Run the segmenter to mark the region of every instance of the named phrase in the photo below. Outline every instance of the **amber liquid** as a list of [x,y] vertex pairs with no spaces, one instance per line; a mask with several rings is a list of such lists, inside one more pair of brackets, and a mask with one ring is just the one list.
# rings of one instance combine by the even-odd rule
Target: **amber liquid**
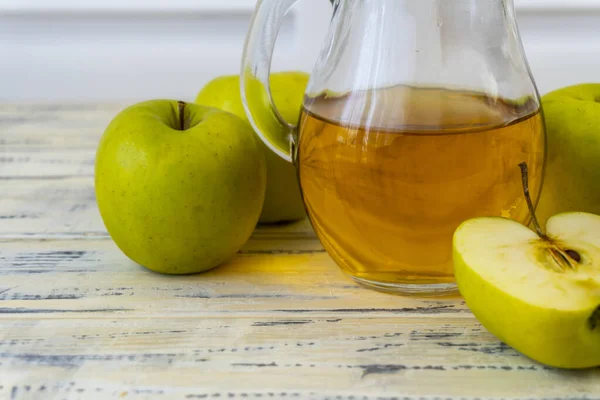
[[541,187],[545,153],[545,134],[537,103],[533,101],[512,102],[467,92],[397,86],[391,88],[351,93],[337,97],[320,96],[306,100],[300,121],[297,161],[302,192],[313,227],[327,251],[344,271],[364,284],[386,287],[398,284],[443,284],[454,282],[451,249],[453,232],[463,220],[478,216],[502,216],[529,223],[528,208],[523,194],[519,163],[528,162],[531,193],[536,201]]

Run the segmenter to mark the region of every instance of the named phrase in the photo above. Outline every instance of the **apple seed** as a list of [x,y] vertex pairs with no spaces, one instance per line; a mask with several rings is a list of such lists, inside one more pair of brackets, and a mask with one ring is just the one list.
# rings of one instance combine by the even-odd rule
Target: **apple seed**
[[574,260],[578,263],[581,262],[581,257],[579,253],[573,250],[566,250],[565,252]]

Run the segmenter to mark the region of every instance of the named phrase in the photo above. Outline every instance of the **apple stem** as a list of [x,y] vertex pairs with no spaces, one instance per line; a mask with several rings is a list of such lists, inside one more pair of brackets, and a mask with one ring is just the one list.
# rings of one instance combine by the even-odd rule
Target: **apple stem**
[[523,187],[524,193],[527,203],[534,227],[538,235],[543,239],[548,239],[547,235],[543,232],[539,223],[536,216],[534,207],[531,198],[529,189],[528,178],[528,167],[526,162],[522,162],[519,166],[521,170],[522,180]]
[[548,250],[551,256],[559,267],[560,271],[564,271],[565,266],[572,269],[576,269],[576,264],[582,261],[579,253],[574,250],[569,249],[565,250],[561,248],[542,231],[536,216],[533,204],[531,199],[528,182],[528,167],[526,161],[518,165],[521,169],[523,189],[534,227],[539,237],[548,243]]
[[179,120],[180,126],[180,130],[184,130],[187,129],[185,122],[185,109],[186,103],[182,101],[178,101]]

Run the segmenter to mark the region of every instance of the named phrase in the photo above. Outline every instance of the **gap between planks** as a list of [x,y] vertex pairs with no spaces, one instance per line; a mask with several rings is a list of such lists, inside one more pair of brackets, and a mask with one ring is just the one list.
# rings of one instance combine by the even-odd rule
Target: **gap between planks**
[[132,320],[165,319],[169,320],[202,319],[218,319],[222,320],[229,319],[233,320],[262,318],[269,319],[277,318],[290,320],[319,319],[393,319],[406,320],[410,319],[419,320],[428,320],[435,319],[437,324],[452,324],[458,321],[475,320],[474,316],[469,311],[459,312],[451,317],[438,314],[396,313],[392,311],[387,313],[382,312],[358,311],[349,313],[344,311],[328,310],[316,310],[299,315],[295,310],[274,311],[270,312],[260,311],[253,313],[247,311],[241,312],[205,314],[188,314],[176,315],[165,313],[161,314],[143,315],[113,314],[95,315],[83,312],[73,312],[72,316],[67,313],[45,313],[41,316],[35,313],[11,314],[3,314],[0,307],[0,320],[35,320],[39,319],[48,320],[76,320],[80,319],[91,320],[119,320],[123,319]]

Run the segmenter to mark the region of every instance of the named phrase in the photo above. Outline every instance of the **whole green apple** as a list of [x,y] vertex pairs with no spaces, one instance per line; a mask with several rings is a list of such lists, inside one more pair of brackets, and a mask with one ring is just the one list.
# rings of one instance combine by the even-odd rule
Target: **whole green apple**
[[559,89],[542,96],[542,104],[547,133],[548,147],[548,155],[544,183],[536,211],[542,224],[552,215],[563,212],[578,211],[600,214],[600,84],[580,84]]
[[133,105],[123,110],[110,122],[101,139],[97,150],[95,168],[95,190],[99,210],[107,230],[116,244],[130,259],[147,268],[164,274],[185,274],[201,272],[215,267],[232,258],[249,238],[257,223],[263,203],[266,184],[266,163],[256,135],[247,123],[231,113],[199,105],[167,100],[150,100]]
[[[260,142],[261,147],[265,155],[267,166],[267,186],[264,205],[258,222],[264,223],[272,223],[299,220],[306,216],[295,167],[271,151],[261,140]],[[290,124],[294,124],[298,122],[302,102],[309,77],[306,73],[295,71],[285,71],[271,74],[270,81],[271,93],[275,104],[282,117]],[[215,78],[206,84],[197,95],[196,103],[222,109],[231,112],[248,122],[241,99],[239,77],[238,75],[228,75]]]

